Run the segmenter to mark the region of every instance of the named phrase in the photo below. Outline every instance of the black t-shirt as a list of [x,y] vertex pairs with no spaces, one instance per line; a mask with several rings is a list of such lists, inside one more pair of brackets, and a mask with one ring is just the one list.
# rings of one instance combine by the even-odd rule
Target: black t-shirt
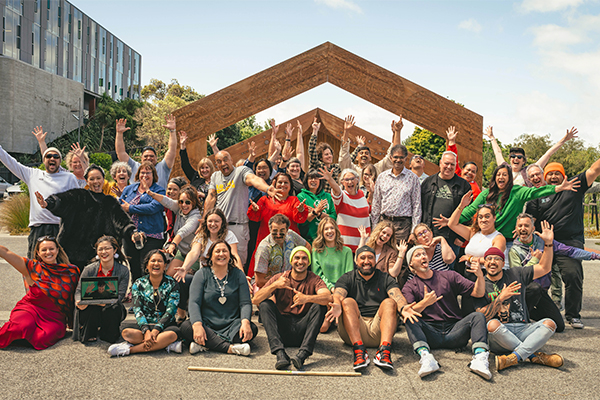
[[496,317],[503,323],[529,323],[528,309],[526,303],[526,295],[525,291],[526,287],[533,279],[534,274],[532,265],[528,267],[515,267],[508,269],[504,269],[502,278],[497,281],[491,281],[486,275],[485,280],[485,294],[483,298],[475,300],[476,307],[482,307],[494,301],[499,295],[505,284],[507,286],[516,281],[521,283],[520,295],[513,296],[504,302],[501,309]]
[[395,279],[386,273],[376,269],[372,277],[368,281],[363,278],[356,268],[352,271],[348,272],[341,276],[336,283],[335,287],[344,289],[348,292],[347,297],[353,298],[357,303],[362,317],[374,317],[383,301],[388,297],[388,291],[395,287],[399,288],[398,284]]
[[[434,195],[434,200],[432,212],[432,217],[437,218],[441,214],[448,217],[454,212],[454,199],[450,184],[454,182],[452,179],[447,181],[439,177],[439,174],[435,174],[435,178],[437,182],[437,189]],[[447,226],[439,229],[433,225],[431,227],[433,231],[433,236],[442,236],[447,239],[449,239],[451,235],[451,231]]]
[[581,185],[576,192],[572,191],[563,191],[550,196],[529,201],[526,208],[526,212],[532,214],[536,219],[536,230],[541,232],[541,221],[545,220],[554,226],[554,230],[555,240],[559,241],[578,240],[584,243],[583,207],[584,195],[590,186],[587,181],[586,176],[586,170],[575,177],[580,180]]

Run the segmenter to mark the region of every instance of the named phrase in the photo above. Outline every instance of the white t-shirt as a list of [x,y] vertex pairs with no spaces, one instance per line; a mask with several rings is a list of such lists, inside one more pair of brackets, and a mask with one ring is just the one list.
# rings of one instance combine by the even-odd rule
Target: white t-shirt
[[[163,160],[158,163],[155,166],[157,172],[158,178],[157,184],[166,190],[171,170],[166,164],[167,163]],[[141,164],[134,160],[130,157],[127,163],[132,170],[132,175],[130,179],[130,184],[135,183],[135,176],[140,165]]]
[[[225,240],[229,245],[236,244],[239,242],[235,234],[230,230],[229,229],[226,237]],[[213,243],[210,238],[209,238],[203,254],[202,253],[201,258],[206,258],[209,250]]]

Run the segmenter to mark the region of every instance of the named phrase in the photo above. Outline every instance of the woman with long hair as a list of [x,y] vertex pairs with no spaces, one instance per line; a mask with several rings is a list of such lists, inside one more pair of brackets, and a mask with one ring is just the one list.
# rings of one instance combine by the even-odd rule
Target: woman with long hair
[[226,241],[221,239],[214,242],[208,250],[208,258],[206,263],[194,276],[190,290],[190,320],[183,323],[181,327],[182,335],[190,345],[190,353],[194,354],[204,350],[203,346],[218,352],[248,356],[250,352],[250,346],[248,342],[254,338],[258,332],[258,328],[251,322],[252,306],[248,284],[244,272],[237,267],[229,245]]
[[165,274],[167,259],[166,254],[163,250],[153,249],[146,256],[143,267],[147,274],[135,281],[132,286],[133,302],[133,307],[136,323],[123,323],[121,335],[125,341],[120,343],[111,345],[108,349],[108,353],[112,356],[124,356],[137,353],[151,352],[167,348],[168,353],[172,351],[178,353],[182,353],[182,343],[179,339],[179,329],[175,324],[175,316],[180,297],[178,284],[174,279]]
[[326,217],[318,224],[317,236],[312,245],[312,268],[314,273],[322,278],[329,290],[333,291],[336,282],[343,274],[354,269],[352,251],[348,247],[344,245],[340,231],[334,219],[330,217]]
[[190,162],[186,149],[187,133],[183,131],[180,131],[180,156],[181,166],[184,173],[192,186],[197,189],[199,204],[199,209],[203,211],[204,205],[204,201],[207,196],[212,174],[214,173],[215,167],[212,161],[208,158],[203,158],[199,161],[196,169],[193,168]]
[[69,264],[69,260],[66,254],[54,237],[42,236],[37,241],[34,248],[34,259],[24,258],[9,250],[4,246],[0,245],[0,257],[22,274],[28,287],[27,293],[16,305],[11,312],[9,319],[0,329],[0,348],[5,348],[15,340],[24,339],[28,342],[37,350],[41,350],[51,346],[65,336],[67,325],[72,325],[73,309],[73,297],[79,278],[80,271],[77,266]]
[[315,241],[317,234],[317,228],[319,224],[324,218],[328,216],[335,219],[336,215],[335,207],[330,193],[324,191],[324,182],[317,170],[312,169],[304,176],[304,187],[298,195],[298,201],[304,201],[306,205],[312,209],[309,213],[306,222],[300,224],[299,227],[301,236],[309,242]]
[[375,267],[383,272],[390,274],[393,278],[397,278],[401,274],[403,262],[408,246],[406,241],[402,240],[396,246],[395,241],[395,228],[392,222],[384,220],[378,223],[372,231],[370,235],[366,233],[366,229],[362,226],[360,227],[361,239],[359,246],[367,245],[375,250],[376,262]]
[[[98,338],[109,343],[115,343],[119,337],[120,333],[119,327],[121,322],[125,319],[127,313],[122,303],[128,288],[130,275],[128,267],[124,265],[125,259],[120,246],[116,239],[111,236],[101,236],[95,244],[97,256],[94,261],[83,269],[80,279],[75,292],[75,310],[73,336],[73,340],[78,340],[83,343],[90,342],[95,342]],[[81,278],[100,277],[111,277],[113,276],[118,278],[118,293],[118,301],[112,304],[96,305],[81,305],[82,289]]]

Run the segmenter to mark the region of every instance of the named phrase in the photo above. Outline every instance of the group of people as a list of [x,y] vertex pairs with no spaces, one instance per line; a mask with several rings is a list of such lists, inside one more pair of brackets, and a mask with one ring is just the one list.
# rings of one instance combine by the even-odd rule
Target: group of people
[[[163,349],[181,354],[185,343],[192,354],[208,350],[247,356],[252,352],[249,343],[259,332],[251,317],[256,306],[278,369],[301,368],[313,351],[318,335],[337,327],[341,339],[353,348],[355,370],[365,369],[371,362],[366,348],[377,348],[373,362],[382,369],[393,369],[391,350],[394,335],[402,324],[420,361],[419,376],[423,377],[440,369],[431,351],[437,348],[461,348],[471,340],[473,355],[469,370],[490,380],[489,351],[494,351],[498,371],[525,361],[555,367],[563,365],[562,356],[538,351],[556,331],[566,328],[561,312],[561,279],[565,287],[565,319],[574,329],[584,328],[581,319],[583,271],[581,260],[599,259],[599,255],[584,250],[582,196],[600,174],[600,160],[578,175],[568,180],[560,163],[547,163],[553,152],[578,132],[573,128],[536,163],[526,167],[525,150],[511,147],[509,163],[504,161],[490,126],[487,130],[498,160],[488,188],[482,190],[475,181],[479,166],[469,161],[458,167],[457,130],[447,129],[448,145],[439,162],[439,173],[426,176],[422,155],[409,156],[401,141],[402,117],[392,123],[393,141],[384,158],[374,164],[364,137],[355,137],[358,146],[350,153],[350,134],[356,120],[346,117],[338,163],[329,144],[318,143],[319,121],[313,121],[306,160],[302,125],[286,125],[284,146],[275,138],[280,127],[270,120],[273,134],[267,159],[256,160],[256,145],[250,142],[247,160],[234,160],[227,151],[219,150],[215,135],[208,137],[215,159],[203,158],[194,169],[186,152],[187,133],[176,131],[176,119],[169,115],[164,126],[169,132],[169,147],[160,163],[155,148],[143,147],[139,163],[126,153],[122,135],[128,130],[126,119],[116,121],[116,152],[118,159],[110,169],[111,181],[76,143],[66,158],[68,171],[61,167],[62,154],[55,147],[47,147],[41,126],[33,130],[42,151],[45,170],[22,166],[0,147],[0,161],[29,186],[31,195],[29,249],[25,258],[0,245],[0,255],[24,276],[27,292],[0,330],[0,349],[23,339],[39,350],[55,344],[71,326],[74,340],[110,342],[109,355],[120,356]],[[82,278],[118,277],[116,299],[103,305],[82,300]],[[181,167],[186,176],[170,178],[179,141]],[[124,322],[129,302],[136,322]],[[300,347],[291,357],[285,347]],[[296,129],[296,148],[292,150],[292,138]]]

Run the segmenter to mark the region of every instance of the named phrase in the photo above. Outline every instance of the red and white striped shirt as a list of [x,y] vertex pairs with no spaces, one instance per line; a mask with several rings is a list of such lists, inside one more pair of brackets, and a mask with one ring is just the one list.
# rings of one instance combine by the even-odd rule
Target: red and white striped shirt
[[337,198],[332,192],[333,201],[336,208],[337,218],[337,223],[341,233],[345,246],[349,247],[354,253],[358,247],[360,240],[360,235],[358,227],[362,225],[366,228],[367,233],[370,233],[370,206],[362,190],[358,190],[357,194],[353,195],[348,194],[344,189]]

